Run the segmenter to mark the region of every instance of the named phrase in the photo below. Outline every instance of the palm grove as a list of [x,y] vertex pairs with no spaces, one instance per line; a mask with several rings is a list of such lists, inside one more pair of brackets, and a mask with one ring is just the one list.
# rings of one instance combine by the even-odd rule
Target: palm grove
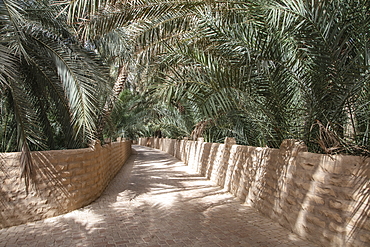
[[0,0],[0,112],[0,151],[22,151],[25,171],[30,150],[60,149],[85,147],[92,139],[122,136],[131,138],[159,135],[172,138],[190,137],[194,139],[202,137],[211,142],[220,142],[227,136],[235,137],[238,144],[278,147],[282,140],[291,138],[303,140],[312,152],[368,154],[370,124],[369,57],[370,4],[369,0],[244,0],[227,1],[137,0],[130,1],[86,0],[65,1],[41,0]]

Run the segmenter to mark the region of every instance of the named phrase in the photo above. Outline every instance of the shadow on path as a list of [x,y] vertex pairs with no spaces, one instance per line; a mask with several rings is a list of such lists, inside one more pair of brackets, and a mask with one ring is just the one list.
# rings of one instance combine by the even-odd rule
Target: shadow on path
[[192,173],[186,165],[171,156],[160,151],[140,146],[134,146],[134,153],[110,184],[100,198],[88,206],[64,215],[36,222],[0,230],[0,246],[275,246],[315,246],[314,244],[304,241],[275,223],[257,213],[254,209],[244,205],[230,194],[216,186],[206,179],[198,174]]

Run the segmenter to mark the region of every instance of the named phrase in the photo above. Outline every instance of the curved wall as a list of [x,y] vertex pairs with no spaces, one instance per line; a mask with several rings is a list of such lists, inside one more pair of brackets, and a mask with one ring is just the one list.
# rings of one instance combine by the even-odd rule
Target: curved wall
[[0,153],[0,180],[2,184],[0,188],[0,228],[8,227],[62,214],[87,205],[98,198],[111,180],[117,173],[131,154],[131,141],[121,141],[101,146],[97,140],[91,148],[68,150],[59,150],[32,152],[32,156],[34,164],[33,184],[28,195],[26,193],[24,183],[20,178],[20,174],[19,161],[20,153]]
[[227,138],[224,144],[199,141],[147,138],[141,138],[138,144],[152,147],[166,152],[183,161],[194,170],[226,189],[243,201],[279,223],[286,228],[309,240],[322,246],[370,246],[370,159],[364,157],[340,155],[328,155],[309,153],[305,145],[298,140],[285,140],[281,145],[280,149],[276,149],[236,145],[233,139]]

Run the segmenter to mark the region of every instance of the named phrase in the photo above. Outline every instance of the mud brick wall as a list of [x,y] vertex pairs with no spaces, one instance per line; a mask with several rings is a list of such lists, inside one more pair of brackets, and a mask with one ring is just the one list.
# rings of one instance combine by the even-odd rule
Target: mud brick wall
[[307,152],[307,147],[301,142],[297,140],[285,140],[278,149],[255,147],[236,145],[232,138],[227,138],[223,144],[215,143],[206,143],[201,139],[197,141],[149,138],[141,138],[138,144],[159,149],[168,153],[183,161],[194,170],[230,192],[238,198],[293,232],[321,246],[370,246],[370,159],[362,157],[341,155],[326,155]]
[[131,141],[120,141],[102,146],[97,140],[91,148],[68,150],[60,150],[32,152],[33,164],[34,169],[33,174],[32,185],[27,196],[24,181],[20,179],[20,174],[19,161],[20,153],[0,153],[0,179],[1,183],[0,192],[0,228],[8,227],[62,214],[71,211],[89,204],[98,198],[111,180],[117,173],[131,154]]

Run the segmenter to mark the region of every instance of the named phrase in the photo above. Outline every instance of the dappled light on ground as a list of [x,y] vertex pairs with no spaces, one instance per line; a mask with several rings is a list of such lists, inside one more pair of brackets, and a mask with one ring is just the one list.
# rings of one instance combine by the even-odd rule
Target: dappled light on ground
[[242,203],[225,190],[213,185],[206,179],[198,174],[193,172],[181,162],[162,152],[148,148],[135,146],[137,153],[131,157],[100,198],[88,206],[64,215],[37,222],[0,230],[0,245],[67,246],[275,246],[316,246],[301,239],[269,219],[262,216],[254,209]]

